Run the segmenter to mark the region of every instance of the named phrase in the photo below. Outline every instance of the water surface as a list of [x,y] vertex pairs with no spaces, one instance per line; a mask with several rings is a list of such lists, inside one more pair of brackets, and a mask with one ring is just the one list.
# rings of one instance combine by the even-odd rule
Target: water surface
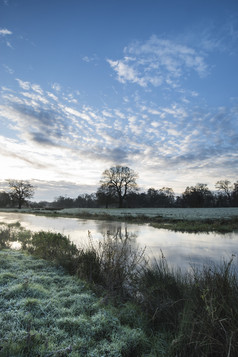
[[35,232],[41,230],[59,232],[70,237],[73,242],[79,246],[88,244],[90,234],[92,241],[96,243],[98,240],[102,240],[107,234],[114,235],[119,234],[123,236],[129,235],[131,239],[130,242],[133,246],[142,248],[146,246],[146,254],[152,258],[160,256],[162,251],[170,266],[186,269],[192,265],[200,266],[206,263],[212,262],[219,263],[224,259],[229,260],[232,255],[238,255],[238,232],[222,234],[214,233],[190,233],[174,232],[163,229],[158,229],[151,227],[147,224],[140,225],[113,221],[89,220],[74,218],[51,217],[37,216],[29,214],[13,213],[0,212],[0,221],[11,223],[19,221],[22,226]]

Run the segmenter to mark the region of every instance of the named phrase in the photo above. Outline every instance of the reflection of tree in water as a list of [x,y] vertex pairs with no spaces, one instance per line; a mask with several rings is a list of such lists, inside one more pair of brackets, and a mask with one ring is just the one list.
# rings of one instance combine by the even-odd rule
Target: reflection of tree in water
[[121,238],[125,237],[131,241],[131,243],[136,244],[136,239],[139,233],[135,231],[136,230],[131,231],[131,227],[129,230],[127,223],[112,221],[114,222],[98,221],[97,224],[97,231],[101,233],[104,238],[108,235],[111,236],[115,236],[115,240],[119,235]]
[[31,234],[30,231],[27,230],[22,227],[21,226],[19,222],[9,224],[1,223],[0,226],[0,249],[14,248],[15,249],[25,248],[27,241],[28,241]]
[[135,246],[136,242],[137,234],[134,232],[128,232],[128,229],[126,224],[124,227],[120,226],[115,228],[113,232],[111,230],[107,230],[106,234],[104,233],[103,235],[105,239],[105,236],[114,240],[115,242],[119,242],[123,243],[124,241],[128,243],[126,244],[134,244]]
[[104,284],[111,292],[115,292],[124,295],[129,292],[129,287],[134,286],[140,271],[147,262],[145,258],[145,248],[140,248],[136,242],[137,234],[128,232],[127,225],[119,225],[112,231],[108,230],[103,233],[103,239],[98,242],[98,246],[96,248],[90,233],[89,231],[89,238],[91,249],[95,251],[98,257],[100,269],[100,274]]

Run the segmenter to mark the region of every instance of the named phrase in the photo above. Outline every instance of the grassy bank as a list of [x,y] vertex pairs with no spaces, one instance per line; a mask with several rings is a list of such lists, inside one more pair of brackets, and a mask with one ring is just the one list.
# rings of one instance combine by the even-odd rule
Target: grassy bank
[[[146,252],[139,250],[132,250],[130,242],[127,237],[107,237],[96,246],[91,241],[85,249],[78,249],[63,235],[47,232],[32,233],[22,230],[18,225],[2,226],[0,237],[1,248],[5,248],[17,239],[23,244],[24,251],[32,254],[33,258],[25,253],[5,251],[1,252],[1,271],[3,294],[1,303],[2,323],[0,351],[8,356],[56,356],[69,354],[73,356],[119,356],[198,357],[236,357],[238,353],[238,301],[237,258],[233,257],[219,266],[208,265],[199,271],[193,269],[190,273],[184,274],[169,269],[165,258],[162,253],[159,260],[149,263],[146,258]],[[65,274],[59,266],[63,266],[72,276]],[[59,268],[41,260],[42,257]],[[86,284],[90,284],[91,292],[87,289]]]
[[226,233],[236,231],[238,231],[238,217],[232,217],[227,219],[221,218],[217,219],[191,220],[170,220],[154,221],[149,224],[155,228],[162,229],[167,229],[172,231],[189,232],[193,233],[204,232],[209,232]]
[[104,307],[100,300],[87,288],[85,283],[66,274],[62,268],[53,266],[44,260],[36,259],[21,252],[20,251],[0,251],[0,281],[2,293],[0,299],[0,341],[0,356],[7,356],[87,356],[126,356],[139,355],[143,349],[145,337],[141,329],[134,329],[120,323],[120,321],[109,309]]
[[54,217],[70,217],[82,219],[88,219],[114,221],[124,221],[132,223],[150,223],[153,227],[185,232],[217,232],[224,233],[238,230],[238,207],[228,207],[226,208],[161,208],[131,209],[120,209],[78,208],[55,210],[40,210],[26,209],[18,210],[16,209],[2,210],[2,212],[11,212],[26,213]]

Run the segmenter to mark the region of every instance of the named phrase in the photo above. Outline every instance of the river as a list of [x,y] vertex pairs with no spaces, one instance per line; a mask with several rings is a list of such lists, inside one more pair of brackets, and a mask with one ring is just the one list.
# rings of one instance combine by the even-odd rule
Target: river
[[90,220],[71,218],[37,216],[30,214],[0,212],[0,222],[12,223],[19,221],[23,227],[35,232],[41,230],[59,232],[68,236],[78,246],[87,245],[89,241],[89,233],[92,240],[95,244],[109,234],[113,236],[117,234],[130,236],[132,245],[143,248],[146,247],[146,255],[151,258],[161,256],[161,250],[166,258],[169,265],[175,268],[187,269],[191,266],[200,266],[210,262],[219,263],[223,260],[229,260],[232,255],[238,255],[238,232],[224,234],[212,233],[189,233],[175,232],[163,229],[158,229],[151,227],[147,224],[134,224],[112,221]]

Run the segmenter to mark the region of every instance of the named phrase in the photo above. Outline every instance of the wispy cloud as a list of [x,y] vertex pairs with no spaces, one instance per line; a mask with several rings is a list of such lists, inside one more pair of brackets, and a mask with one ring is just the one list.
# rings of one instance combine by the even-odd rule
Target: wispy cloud
[[144,77],[140,77],[139,71],[138,71],[131,65],[126,63],[126,61],[120,60],[114,61],[109,59],[107,60],[110,65],[115,71],[117,73],[118,79],[121,83],[126,83],[126,81],[139,84],[140,86],[144,87],[147,85],[147,81]]
[[142,87],[146,87],[149,85],[156,87],[163,85],[176,86],[182,76],[191,74],[189,72],[195,72],[201,77],[208,75],[208,66],[206,63],[204,55],[191,47],[183,45],[167,39],[159,38],[155,35],[145,42],[135,42],[124,48],[124,58],[116,60],[108,59],[107,61],[113,70],[116,72],[118,80],[123,83],[130,82],[138,84]]
[[8,74],[13,74],[14,72],[14,70],[7,65],[4,64],[3,67],[5,68],[6,72],[10,73]]
[[61,91],[61,87],[59,83],[53,83],[52,86],[52,90],[53,88],[56,92],[60,92]]
[[0,30],[0,36],[3,36],[12,35],[12,32],[9,30],[5,28],[1,29]]
[[[226,22],[218,26],[213,23],[201,30],[199,38],[196,45],[203,49],[208,53],[213,51],[225,53],[226,52],[230,54],[237,52],[238,32],[238,25],[237,16],[233,15],[228,18]],[[192,40],[193,34],[190,34]],[[193,39],[195,42],[195,36]]]
[[19,80],[21,79],[16,79],[19,84],[20,87],[25,90],[29,90],[31,87],[31,86],[30,82]]
[[24,154],[26,153],[16,153],[14,150],[14,148],[9,147],[9,140],[8,144],[4,137],[1,137],[1,142],[4,142],[5,145],[7,145],[7,149],[2,147],[0,147],[0,154],[5,157],[9,157],[15,159],[17,159],[26,163],[33,167],[37,168],[38,169],[45,169],[49,167],[44,163],[42,162],[38,162],[26,157]]
[[[156,184],[157,177],[163,177],[167,179],[170,172],[180,170],[179,176],[185,177],[188,173],[197,172],[206,175],[222,169],[230,165],[234,173],[238,173],[232,163],[236,162],[238,149],[237,124],[238,107],[235,102],[231,108],[224,107],[216,108],[206,112],[188,102],[181,100],[166,106],[151,101],[140,103],[138,97],[133,107],[131,99],[130,104],[120,108],[107,106],[96,108],[67,100],[74,97],[74,93],[63,94],[57,91],[57,96],[47,90],[43,90],[39,85],[18,79],[20,91],[16,92],[1,88],[6,102],[0,106],[0,115],[8,125],[8,129],[15,134],[16,139],[12,144],[7,138],[1,152],[3,156],[19,161],[19,169],[24,163],[34,170],[36,177],[46,171],[49,179],[56,180],[63,174],[71,180],[77,180],[85,169],[85,180],[93,185],[105,167],[115,164],[124,164],[135,168],[141,175],[142,181],[150,171]],[[154,184],[151,178],[150,185]],[[197,100],[196,95],[192,100]]]
[[91,55],[93,56],[86,56],[82,57],[82,61],[87,62],[85,63],[90,63],[94,62],[95,63],[97,62],[99,58],[98,57],[96,54]]
[[11,34],[12,36],[13,32],[5,28],[0,28],[0,38],[4,38],[4,43],[5,41],[6,46],[12,49],[13,49],[13,47],[9,40],[6,40],[6,38],[8,38]]

